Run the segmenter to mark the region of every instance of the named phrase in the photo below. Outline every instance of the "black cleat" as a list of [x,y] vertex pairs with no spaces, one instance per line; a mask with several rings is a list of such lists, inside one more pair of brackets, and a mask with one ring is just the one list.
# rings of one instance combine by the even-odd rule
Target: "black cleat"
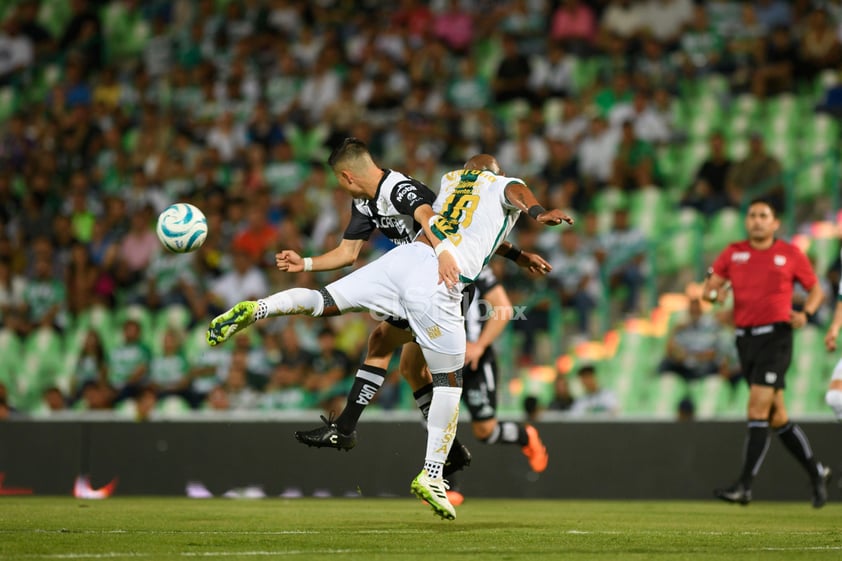
[[725,489],[718,489],[714,490],[714,495],[721,500],[731,503],[738,503],[742,505],[748,505],[752,499],[751,489],[747,488],[741,483],[737,483],[730,487]]
[[325,425],[324,426],[308,431],[296,431],[294,434],[296,440],[311,447],[317,447],[319,448],[328,447],[347,451],[353,448],[357,442],[357,434],[355,430],[348,434],[344,434],[340,432],[332,417],[330,419],[320,416]]
[[830,468],[820,463],[818,466],[818,476],[814,477],[812,480],[813,493],[812,504],[814,508],[820,508],[824,506],[827,501],[828,497],[827,485],[831,477],[831,472]]
[[443,477],[446,478],[455,472],[461,470],[470,465],[472,458],[470,451],[462,444],[458,440],[453,443],[446,460],[443,470]]

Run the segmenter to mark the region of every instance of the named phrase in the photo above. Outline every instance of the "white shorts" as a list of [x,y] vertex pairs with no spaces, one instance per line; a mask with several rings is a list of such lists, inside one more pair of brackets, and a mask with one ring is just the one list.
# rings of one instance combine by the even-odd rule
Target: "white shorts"
[[378,259],[327,286],[329,292],[342,312],[364,310],[370,310],[380,321],[392,317],[407,319],[432,373],[454,372],[463,366],[466,339],[461,306],[463,284],[459,283],[454,289],[448,290],[444,283],[438,284],[438,261],[433,249],[429,246],[421,243],[412,243],[394,248]]
[[840,359],[837,363],[833,370],[831,380],[842,380],[842,359]]

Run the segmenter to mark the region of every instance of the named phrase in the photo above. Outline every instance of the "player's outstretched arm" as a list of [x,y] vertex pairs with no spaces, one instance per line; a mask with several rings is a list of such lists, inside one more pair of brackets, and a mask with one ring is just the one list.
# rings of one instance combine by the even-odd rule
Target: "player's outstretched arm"
[[520,250],[508,241],[504,241],[495,249],[495,254],[502,256],[514,262],[521,267],[526,269],[535,274],[547,274],[552,270],[552,266],[541,256],[536,253]]
[[555,209],[545,210],[538,202],[536,198],[529,188],[525,184],[518,182],[511,182],[506,187],[504,192],[506,199],[520,210],[526,213],[540,223],[547,225],[557,225],[565,222],[572,225],[574,221],[571,217],[559,210]]
[[296,252],[292,250],[284,250],[276,254],[276,265],[279,270],[294,273],[308,271],[326,271],[339,269],[353,264],[359,256],[364,240],[360,239],[343,239],[336,248],[318,256],[303,258]]

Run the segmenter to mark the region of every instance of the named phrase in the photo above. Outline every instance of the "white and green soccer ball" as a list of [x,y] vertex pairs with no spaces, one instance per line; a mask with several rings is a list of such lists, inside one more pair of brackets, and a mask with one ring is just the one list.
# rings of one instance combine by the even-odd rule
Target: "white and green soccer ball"
[[201,210],[189,203],[177,203],[168,207],[159,215],[156,230],[157,236],[161,243],[170,251],[176,253],[187,253],[197,250],[204,242],[207,236],[207,219]]

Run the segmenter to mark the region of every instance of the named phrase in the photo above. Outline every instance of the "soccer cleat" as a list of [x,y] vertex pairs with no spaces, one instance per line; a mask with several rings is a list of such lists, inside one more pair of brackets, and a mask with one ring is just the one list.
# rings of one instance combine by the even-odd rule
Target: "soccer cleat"
[[220,344],[232,337],[235,333],[248,327],[256,321],[255,314],[257,310],[257,302],[253,301],[245,301],[240,302],[230,309],[212,320],[206,334],[207,343],[211,346],[215,346]]
[[742,505],[748,505],[752,499],[751,489],[747,488],[741,483],[737,483],[726,489],[718,489],[714,490],[714,495],[721,500],[731,503],[738,503]]
[[316,429],[305,431],[296,431],[294,434],[296,440],[311,447],[329,447],[347,451],[353,448],[357,442],[357,434],[355,430],[348,434],[343,434],[338,428],[336,424],[333,420],[333,416],[326,418],[322,415],[321,418],[325,425]]
[[812,478],[813,493],[812,504],[814,508],[820,508],[824,506],[827,501],[828,497],[827,485],[831,477],[831,472],[830,468],[822,464],[818,464],[818,476]]
[[470,465],[472,458],[471,454],[466,446],[455,440],[446,459],[443,470],[443,477],[446,478],[455,472],[461,470]]
[[542,473],[546,469],[548,462],[548,454],[546,448],[540,438],[537,429],[530,425],[526,425],[525,429],[528,436],[528,443],[522,448],[522,452],[528,459],[531,469],[537,473]]
[[424,501],[433,509],[434,513],[443,519],[450,520],[455,520],[455,508],[450,502],[447,495],[448,485],[444,479],[434,479],[429,477],[425,469],[422,469],[418,476],[411,482],[411,491],[415,496]]
[[460,506],[464,501],[464,495],[460,492],[456,490],[447,490],[446,494],[451,504],[455,507]]

